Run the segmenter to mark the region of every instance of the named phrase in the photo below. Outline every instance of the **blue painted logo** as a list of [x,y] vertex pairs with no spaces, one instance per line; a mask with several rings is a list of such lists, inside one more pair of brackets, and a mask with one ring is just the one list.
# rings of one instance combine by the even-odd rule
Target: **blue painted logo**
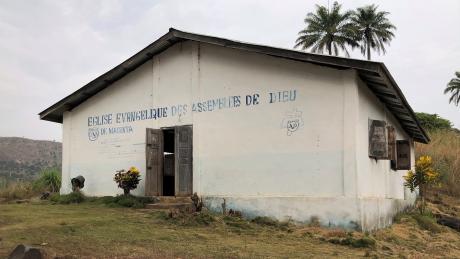
[[88,131],[88,137],[90,141],[94,141],[98,139],[99,135],[99,129],[97,128],[89,128]]

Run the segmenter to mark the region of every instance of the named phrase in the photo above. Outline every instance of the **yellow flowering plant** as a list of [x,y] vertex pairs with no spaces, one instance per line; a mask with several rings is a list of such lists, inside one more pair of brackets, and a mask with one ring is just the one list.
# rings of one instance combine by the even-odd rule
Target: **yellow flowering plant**
[[118,187],[124,190],[124,194],[127,195],[131,192],[129,191],[136,189],[140,181],[140,174],[139,170],[135,167],[133,165],[128,171],[122,170],[117,171],[115,175],[114,180],[118,185]]
[[419,207],[422,214],[425,207],[424,197],[427,187],[432,185],[439,184],[440,174],[434,169],[433,164],[432,158],[429,156],[422,156],[416,161],[415,168],[415,172],[412,170],[408,171],[404,177],[405,181],[404,185],[409,188],[413,193],[418,186],[419,190],[419,195],[421,199],[421,203]]

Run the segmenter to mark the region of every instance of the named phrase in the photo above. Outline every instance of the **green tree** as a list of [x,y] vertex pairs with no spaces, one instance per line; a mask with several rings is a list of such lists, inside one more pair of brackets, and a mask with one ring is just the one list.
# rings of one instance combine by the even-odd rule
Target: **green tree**
[[385,44],[389,45],[394,36],[393,30],[397,29],[387,18],[388,12],[382,11],[377,11],[378,6],[374,5],[369,5],[364,7],[363,7],[356,10],[351,17],[351,20],[354,25],[356,32],[356,36],[360,44],[361,54],[366,55],[367,53],[367,59],[371,61],[371,49],[384,54],[386,53]]
[[304,21],[308,25],[305,29],[299,32],[299,36],[296,41],[295,48],[299,47],[303,50],[309,49],[315,53],[322,53],[326,52],[330,55],[339,55],[339,49],[344,52],[347,57],[349,56],[347,46],[351,46],[353,48],[359,46],[355,39],[355,31],[351,22],[350,19],[353,13],[352,11],[341,12],[341,6],[335,1],[331,10],[324,6],[316,5],[316,13],[309,12]]
[[437,130],[448,129],[452,129],[453,125],[450,121],[444,118],[443,118],[436,114],[430,114],[421,112],[417,112],[419,113],[416,113],[416,116],[420,123],[421,123],[422,127],[428,130]]
[[451,96],[449,100],[449,103],[453,102],[454,104],[458,106],[460,102],[460,72],[455,72],[456,78],[451,79],[446,88],[444,91],[444,95],[445,94],[451,93]]

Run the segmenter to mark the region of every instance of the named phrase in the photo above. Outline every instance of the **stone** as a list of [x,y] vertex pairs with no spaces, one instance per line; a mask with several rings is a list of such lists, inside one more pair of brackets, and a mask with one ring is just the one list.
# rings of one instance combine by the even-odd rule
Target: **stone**
[[40,198],[42,200],[47,200],[49,198],[50,194],[49,192],[46,192],[42,193],[42,194]]
[[459,218],[443,215],[439,215],[438,218],[437,223],[441,225],[443,225],[449,227],[458,231],[460,231],[460,220]]
[[8,259],[44,259],[45,255],[44,251],[38,248],[32,247],[21,244],[17,246],[7,258]]

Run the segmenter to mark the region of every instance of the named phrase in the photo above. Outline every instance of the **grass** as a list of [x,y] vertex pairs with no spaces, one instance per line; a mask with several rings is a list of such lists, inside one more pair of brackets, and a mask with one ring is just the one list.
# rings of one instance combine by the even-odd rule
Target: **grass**
[[416,143],[416,151],[417,157],[425,155],[431,156],[435,165],[435,169],[441,173],[441,179],[442,187],[437,189],[439,190],[455,196],[460,197],[460,133],[450,130],[439,130],[428,132],[432,142],[425,144]]
[[[215,220],[209,220],[208,216],[195,218],[199,224],[190,224],[184,225],[179,221],[166,219],[163,212],[155,212],[122,208],[112,208],[89,202],[79,204],[61,205],[52,205],[46,202],[34,204],[11,204],[1,205],[0,218],[0,233],[2,240],[0,244],[0,258],[5,257],[18,243],[37,244],[48,243],[43,248],[53,256],[74,255],[78,257],[108,257],[131,258],[145,257],[174,258],[180,257],[185,258],[205,257],[212,258],[233,258],[240,257],[253,258],[304,257],[308,255],[320,257],[333,255],[337,249],[333,243],[317,248],[318,240],[309,240],[302,236],[297,234],[282,232],[271,227],[265,227],[245,221],[251,226],[251,230],[238,232],[232,230],[237,226],[228,226],[221,216],[210,214]],[[363,256],[363,251],[346,249],[340,253],[347,257]]]
[[370,247],[371,248],[375,246],[376,242],[375,240],[367,236],[361,237],[354,237],[352,232],[348,232],[346,236],[342,238],[334,238],[328,239],[329,242],[346,246],[349,246],[357,248],[366,248]]
[[81,203],[85,201],[86,199],[86,197],[80,192],[73,192],[65,195],[61,195],[57,193],[51,195],[50,200],[51,202],[61,204]]
[[4,200],[8,201],[15,200],[29,199],[33,197],[38,196],[43,192],[55,192],[59,190],[61,184],[61,180],[59,170],[50,168],[42,171],[38,179],[34,181],[27,181],[9,182],[2,178],[0,180],[0,200]]
[[33,183],[29,182],[11,182],[13,183],[4,184],[0,190],[0,200],[4,199],[4,200],[8,201],[13,200],[19,200],[28,199],[32,197],[36,196],[41,192],[35,188],[34,189]]
[[129,195],[119,195],[114,197],[112,196],[107,196],[99,198],[90,198],[89,201],[91,202],[104,204],[110,207],[119,207],[140,208],[144,208],[146,204],[151,203],[152,203],[152,199],[147,197],[140,197]]
[[415,213],[411,215],[414,220],[415,218],[415,220],[421,228],[427,230],[431,232],[436,233],[442,232],[442,230],[441,226],[437,224],[436,220],[433,216],[428,214],[423,214]]
[[140,209],[145,207],[145,205],[152,202],[152,199],[147,197],[140,197],[129,195],[108,196],[100,197],[86,197],[83,193],[79,192],[73,192],[68,194],[63,195],[56,193],[51,196],[49,200],[55,204],[67,204],[88,202],[90,203],[107,205],[109,207],[123,207]]
[[81,203],[60,204],[49,201],[39,201],[26,204],[1,204],[0,217],[0,258],[5,257],[18,244],[22,243],[32,245],[46,244],[43,248],[51,257],[71,255],[81,258],[115,257],[120,258],[204,258],[303,258],[307,257],[318,258],[330,257],[355,258],[368,256],[385,257],[422,257],[426,256],[445,257],[460,257],[460,235],[451,229],[439,226],[438,230],[432,231],[430,215],[424,215],[430,219],[418,218],[409,213],[398,216],[400,223],[395,224],[390,228],[379,230],[369,235],[357,232],[348,232],[343,230],[323,228],[317,226],[295,225],[290,222],[281,222],[268,218],[261,217],[250,221],[239,217],[225,216],[208,212],[186,214],[106,206],[117,197],[95,199],[87,198]]

